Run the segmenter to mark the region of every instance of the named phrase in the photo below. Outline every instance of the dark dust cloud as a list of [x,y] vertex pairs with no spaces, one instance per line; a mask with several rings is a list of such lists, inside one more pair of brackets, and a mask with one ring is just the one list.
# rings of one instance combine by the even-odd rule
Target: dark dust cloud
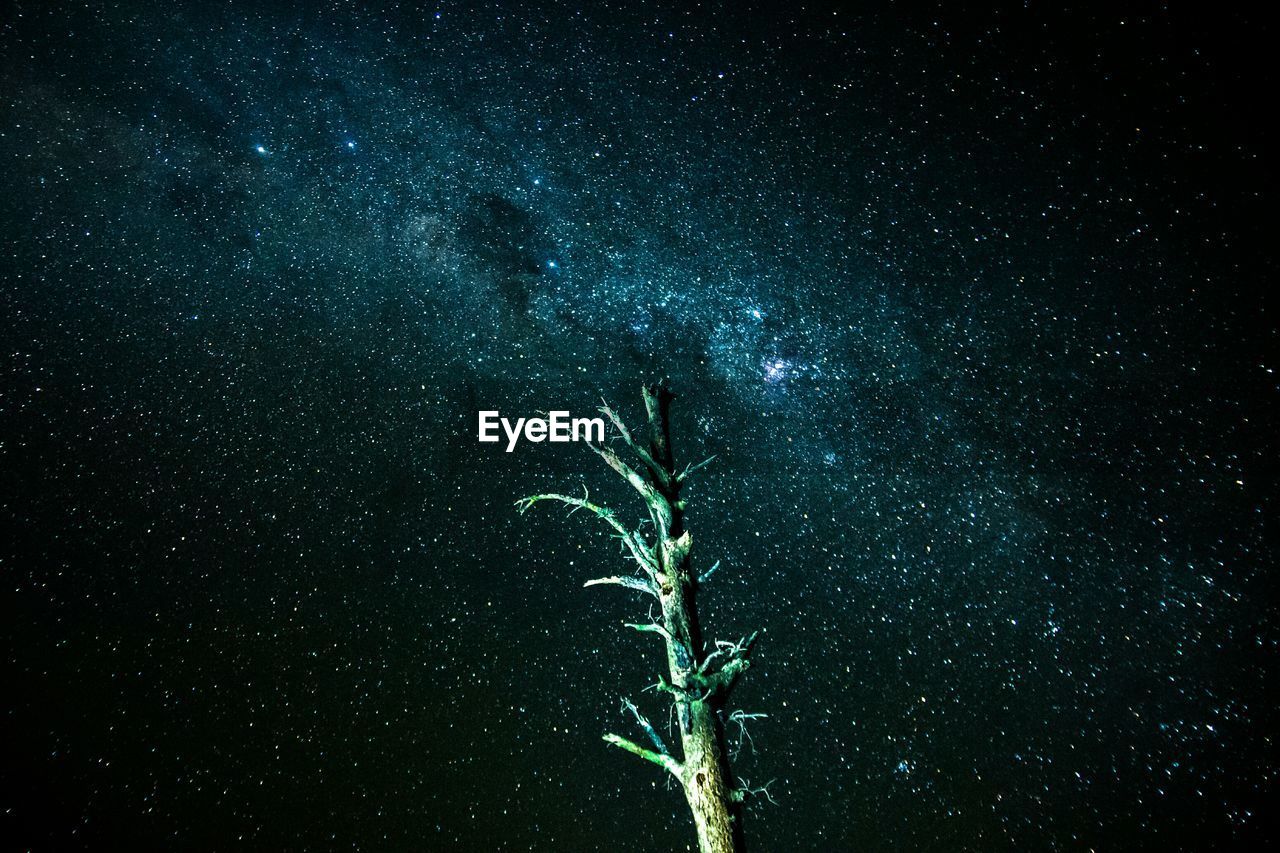
[[574,5],[146,4],[11,3],[2,14],[0,444],[3,846],[191,849],[680,850],[694,842],[685,803],[650,767],[602,744],[628,694],[657,716],[656,649],[619,628],[643,607],[634,594],[580,585],[624,563],[604,533],[553,512],[516,516],[515,497],[582,482],[629,514],[628,497],[581,445],[478,445],[476,410],[590,412],[601,393],[635,420],[642,379],[667,374],[679,392],[674,427],[682,458],[721,454],[688,492],[700,564],[724,560],[704,599],[704,623],[720,637],[763,628],[758,660],[735,703],[764,713],[734,769],[778,800],[751,807],[746,828],[755,850],[1220,850],[1275,839],[1275,561],[1276,333],[1264,288],[1275,283],[1271,28],[1223,9],[1060,12],[1053,3],[983,10],[601,2]]

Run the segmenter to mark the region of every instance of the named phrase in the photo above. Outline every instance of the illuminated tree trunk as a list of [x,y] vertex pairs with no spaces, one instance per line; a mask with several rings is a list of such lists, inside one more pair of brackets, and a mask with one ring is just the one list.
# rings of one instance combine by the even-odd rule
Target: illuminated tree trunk
[[648,439],[637,442],[617,414],[606,405],[601,408],[638,464],[627,462],[608,445],[592,445],[592,449],[643,497],[654,531],[652,538],[623,524],[612,510],[591,502],[587,493],[581,498],[560,494],[540,494],[516,502],[522,513],[541,500],[554,500],[590,512],[610,525],[637,567],[636,574],[589,580],[586,585],[614,584],[651,594],[661,606],[661,620],[627,625],[638,632],[659,636],[666,646],[666,672],[654,687],[675,704],[680,736],[679,757],[670,750],[659,733],[629,700],[624,703],[651,746],[643,746],[613,733],[604,736],[604,740],[664,768],[680,783],[692,812],[701,853],[741,853],[745,848],[742,831],[742,805],[751,794],[769,795],[764,788],[749,789],[731,777],[725,735],[726,719],[740,723],[763,714],[725,716],[725,703],[738,678],[750,667],[755,634],[735,642],[703,643],[697,612],[697,592],[719,563],[698,577],[691,569],[692,538],[684,523],[685,504],[679,493],[687,478],[712,460],[677,471],[669,437],[669,408],[673,395],[663,382],[642,388],[648,420]]

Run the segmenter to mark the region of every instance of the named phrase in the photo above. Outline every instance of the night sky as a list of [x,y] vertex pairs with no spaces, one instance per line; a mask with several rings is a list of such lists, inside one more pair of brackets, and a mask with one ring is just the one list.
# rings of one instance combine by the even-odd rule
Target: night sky
[[633,736],[620,697],[664,721],[658,643],[620,627],[645,615],[639,593],[581,583],[627,566],[603,527],[546,506],[519,517],[512,503],[525,493],[581,489],[639,519],[635,497],[581,444],[478,444],[476,411],[593,413],[602,395],[638,425],[642,381],[671,377],[675,451],[684,462],[720,454],[687,490],[697,565],[724,562],[701,597],[704,630],[721,638],[764,632],[734,706],[761,713],[733,769],[778,800],[750,808],[745,831],[754,851],[1230,849],[1277,838],[1276,583],[1277,330],[1265,290],[1275,284],[1273,31],[1220,5],[1064,12],[1047,2],[994,11],[597,2],[569,5],[160,4],[19,2],[0,12],[0,638],[0,839],[6,849],[688,850],[695,842],[686,804],[655,768],[601,742],[607,730]]

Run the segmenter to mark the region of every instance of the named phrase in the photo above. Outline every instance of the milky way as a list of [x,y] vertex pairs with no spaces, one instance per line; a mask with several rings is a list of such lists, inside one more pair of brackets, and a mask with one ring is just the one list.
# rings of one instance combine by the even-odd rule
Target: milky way
[[1248,20],[1017,10],[972,13],[602,3],[373,9],[349,4],[124,4],[93,10],[27,2],[3,18],[0,461],[5,689],[0,831],[16,846],[495,850],[685,849],[694,842],[684,802],[650,767],[602,744],[627,695],[660,720],[656,651],[619,628],[644,613],[637,595],[581,585],[624,564],[612,541],[577,518],[514,513],[520,495],[584,484],[628,518],[641,510],[580,444],[478,444],[476,411],[593,413],[602,395],[635,422],[642,380],[671,377],[676,451],[687,462],[718,454],[687,492],[699,564],[723,563],[702,597],[704,626],[718,637],[762,629],[757,661],[734,703],[758,713],[734,769],[778,801],[751,807],[746,830],[755,850],[1217,849],[1274,838],[1275,714],[1264,688],[1274,677],[1275,330],[1261,291],[1274,280],[1271,137],[1257,111],[1274,93],[1265,29]]

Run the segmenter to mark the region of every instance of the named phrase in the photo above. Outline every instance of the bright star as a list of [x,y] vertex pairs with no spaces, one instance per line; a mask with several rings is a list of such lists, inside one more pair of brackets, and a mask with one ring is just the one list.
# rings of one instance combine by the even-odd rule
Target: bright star
[[765,359],[763,366],[765,380],[771,384],[775,384],[786,379],[792,362],[779,358],[775,357]]

